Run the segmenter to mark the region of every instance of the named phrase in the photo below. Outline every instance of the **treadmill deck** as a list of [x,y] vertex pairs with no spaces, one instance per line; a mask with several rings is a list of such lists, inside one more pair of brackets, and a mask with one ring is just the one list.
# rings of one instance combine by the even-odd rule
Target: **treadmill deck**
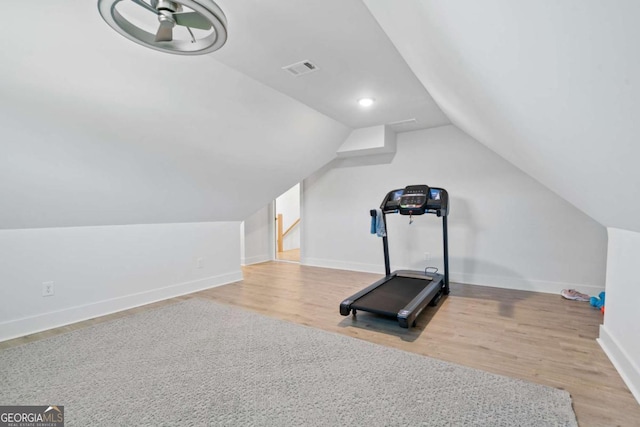
[[395,316],[403,309],[424,289],[432,283],[432,280],[428,280],[408,277],[395,276],[356,300],[351,305],[352,309],[367,311],[388,316]]

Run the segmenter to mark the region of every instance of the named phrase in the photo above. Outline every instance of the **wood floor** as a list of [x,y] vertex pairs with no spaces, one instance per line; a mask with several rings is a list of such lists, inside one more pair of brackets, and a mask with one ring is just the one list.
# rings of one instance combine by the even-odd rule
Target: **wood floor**
[[300,250],[298,247],[297,249],[293,249],[276,253],[276,258],[279,260],[295,262],[299,262],[300,260]]
[[359,312],[356,318],[339,316],[338,307],[342,300],[378,279],[378,275],[302,266],[294,263],[270,262],[246,267],[243,281],[41,333],[1,343],[0,349],[36,340],[136,312],[171,303],[176,300],[195,297],[206,298],[240,307],[274,317],[491,372],[563,389],[570,391],[580,426],[640,426],[640,406],[635,400],[595,340],[602,320],[601,314],[586,303],[570,301],[554,295],[451,283],[451,294],[440,302],[438,307],[429,307],[418,318],[416,328],[409,330],[399,328],[396,321]]

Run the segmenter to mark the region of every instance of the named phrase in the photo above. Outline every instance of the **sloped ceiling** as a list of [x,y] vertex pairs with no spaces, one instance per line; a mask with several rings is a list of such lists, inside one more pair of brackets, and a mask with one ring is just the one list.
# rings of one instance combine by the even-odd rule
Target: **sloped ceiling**
[[[0,35],[0,229],[20,228],[202,221],[241,220],[335,157],[336,151],[353,127],[377,125],[416,116],[418,128],[449,123],[360,0],[266,1],[218,1],[229,21],[229,40],[221,50],[208,55],[191,57],[171,55],[144,48],[120,36],[101,20],[95,0],[34,0],[3,3],[3,19]],[[298,79],[287,75],[280,67],[306,58],[320,63],[321,71]],[[357,96],[378,96],[378,107],[368,111],[356,110]]]
[[640,2],[632,0],[550,0],[534,1],[488,0],[481,1],[363,0],[403,57],[443,111],[454,124],[532,176],[605,226],[640,231],[640,166],[640,118]]
[[[353,128],[360,128],[392,123],[414,118],[416,123],[393,127],[398,132],[438,126],[450,123],[409,67],[361,0],[241,0],[220,2],[227,14],[233,17],[233,35],[225,47],[215,54],[216,59],[272,87]],[[320,71],[294,78],[281,67],[308,59],[318,66]],[[365,97],[373,97],[376,101],[373,108],[365,109],[356,107],[356,100]]]
[[351,129],[215,60],[213,55],[190,57],[165,54],[138,46],[117,34],[102,21],[94,1],[69,0],[62,2],[11,2],[4,11],[13,17],[4,21],[0,43],[0,122],[2,153],[0,160],[0,228],[14,228],[233,220],[241,220],[330,159]]

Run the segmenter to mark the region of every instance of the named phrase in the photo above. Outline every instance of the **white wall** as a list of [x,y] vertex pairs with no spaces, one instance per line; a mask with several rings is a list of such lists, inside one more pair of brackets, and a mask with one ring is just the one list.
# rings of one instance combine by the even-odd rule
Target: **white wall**
[[[281,195],[276,198],[276,214],[280,213],[283,214],[283,232],[287,230],[300,216],[300,184],[298,183]],[[296,225],[283,239],[283,251],[300,248],[300,225]]]
[[363,0],[413,71],[451,122],[499,154],[605,226],[640,231],[640,198],[632,197],[640,186],[640,168],[636,165],[640,154],[638,139],[640,132],[640,85],[636,76],[640,75],[640,57],[637,53],[640,37],[640,1],[567,0],[515,1],[509,0],[413,1]]
[[599,342],[619,372],[636,399],[640,402],[640,312],[637,307],[640,300],[640,275],[638,275],[638,261],[640,257],[640,233],[620,229],[608,228],[608,234],[609,238],[606,283],[605,315],[604,323],[601,327]]
[[338,157],[352,157],[366,155],[395,153],[396,149],[396,133],[390,126],[381,125],[364,128],[354,129],[345,141],[339,148],[337,152]]
[[[304,264],[385,273],[381,239],[369,234],[369,209],[378,208],[387,191],[413,184],[426,184],[447,189],[451,199],[451,212],[449,218],[451,280],[469,283],[558,293],[562,288],[573,287],[592,295],[604,289],[607,240],[605,228],[454,126],[444,127],[398,134],[397,155],[390,164],[347,167],[328,169],[304,181],[303,205],[305,225],[302,240]],[[392,270],[402,268],[425,269],[424,252],[430,252],[434,258],[430,265],[441,266],[441,221],[433,215],[416,218],[413,225],[408,225],[409,217],[389,215],[390,255]]]
[[242,265],[247,265],[264,262],[274,259],[275,251],[273,205],[274,204],[270,203],[252,215],[243,222],[241,230],[241,240],[242,244],[241,261]]
[[[214,223],[194,223],[7,230],[0,230],[0,341],[63,325],[191,292],[240,280],[238,222],[218,222]],[[53,280],[55,296],[42,297],[42,284]],[[198,268],[198,258],[202,259],[202,268]]]

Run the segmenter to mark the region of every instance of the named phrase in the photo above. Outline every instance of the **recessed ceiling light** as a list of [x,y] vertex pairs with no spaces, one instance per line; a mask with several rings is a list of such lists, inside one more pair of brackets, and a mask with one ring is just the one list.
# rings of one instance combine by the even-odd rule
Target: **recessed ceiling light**
[[137,43],[153,49],[174,54],[191,55],[203,54],[215,51],[225,44],[227,37],[227,24],[225,15],[213,0],[98,0],[99,11],[105,21],[116,31],[127,38]]
[[372,98],[362,98],[358,100],[358,104],[363,107],[369,107],[373,105],[374,101],[374,99]]

